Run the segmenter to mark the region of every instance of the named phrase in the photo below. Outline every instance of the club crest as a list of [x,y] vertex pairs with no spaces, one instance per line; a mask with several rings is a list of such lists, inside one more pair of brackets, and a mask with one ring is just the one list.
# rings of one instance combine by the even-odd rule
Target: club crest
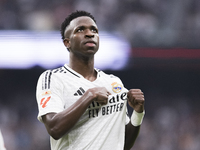
[[118,82],[115,82],[111,84],[112,86],[112,88],[113,92],[118,93],[122,90],[122,85],[117,83]]

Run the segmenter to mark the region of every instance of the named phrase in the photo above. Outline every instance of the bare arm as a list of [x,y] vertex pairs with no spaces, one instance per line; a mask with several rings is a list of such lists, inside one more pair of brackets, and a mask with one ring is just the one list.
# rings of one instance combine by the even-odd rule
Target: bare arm
[[130,122],[126,125],[125,132],[125,143],[124,150],[130,150],[134,144],[135,141],[139,133],[140,127],[141,126],[134,127],[136,126],[133,126]]
[[[139,113],[142,113],[144,110],[144,96],[143,92],[139,89],[131,89],[128,93],[128,102],[129,104],[134,110],[135,111]],[[134,144],[135,141],[139,133],[140,127],[141,126],[133,126],[131,122],[131,121],[126,125],[125,132],[125,143],[124,150],[130,150]]]
[[69,131],[76,123],[86,110],[93,100],[94,101],[95,101],[102,105],[107,104],[108,96],[110,94],[105,88],[101,87],[95,87],[97,88],[93,88],[86,91],[83,96],[79,99],[71,106],[67,109],[59,113],[49,113],[43,116],[42,117],[43,121],[48,132],[54,139],[58,139],[62,137],[65,134],[69,132]]

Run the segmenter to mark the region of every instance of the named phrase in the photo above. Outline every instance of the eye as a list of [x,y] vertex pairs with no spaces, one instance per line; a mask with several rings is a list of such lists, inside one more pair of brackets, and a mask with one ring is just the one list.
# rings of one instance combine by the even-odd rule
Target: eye
[[76,32],[79,32],[77,33],[82,32],[83,32],[85,28],[83,26],[79,26],[76,30]]
[[77,29],[77,32],[83,32],[83,29]]
[[95,33],[98,33],[98,31],[99,30],[95,29],[90,30]]

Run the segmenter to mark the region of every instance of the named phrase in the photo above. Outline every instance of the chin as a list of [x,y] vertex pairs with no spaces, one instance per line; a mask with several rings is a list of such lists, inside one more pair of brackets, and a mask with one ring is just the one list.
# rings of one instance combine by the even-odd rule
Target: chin
[[99,50],[92,48],[87,50],[86,49],[87,53],[89,53],[94,54]]

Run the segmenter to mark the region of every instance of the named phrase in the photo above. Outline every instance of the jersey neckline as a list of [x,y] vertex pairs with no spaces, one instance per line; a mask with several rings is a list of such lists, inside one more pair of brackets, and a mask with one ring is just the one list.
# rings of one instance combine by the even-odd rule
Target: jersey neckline
[[66,70],[75,76],[79,78],[82,78],[90,82],[94,82],[97,81],[100,76],[100,72],[99,74],[100,70],[96,68],[93,69],[97,72],[97,77],[94,81],[90,81],[86,79],[80,74],[71,68],[66,64],[65,63],[64,67]]

